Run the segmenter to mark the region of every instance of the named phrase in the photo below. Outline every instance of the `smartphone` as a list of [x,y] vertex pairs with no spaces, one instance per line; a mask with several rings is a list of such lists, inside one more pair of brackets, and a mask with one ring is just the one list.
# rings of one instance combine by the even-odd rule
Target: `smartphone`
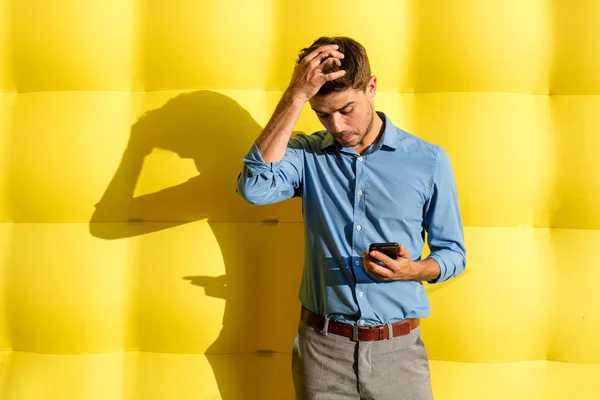
[[369,247],[369,252],[374,251],[378,251],[382,253],[395,260],[398,256],[398,242],[385,242],[383,243],[372,243]]

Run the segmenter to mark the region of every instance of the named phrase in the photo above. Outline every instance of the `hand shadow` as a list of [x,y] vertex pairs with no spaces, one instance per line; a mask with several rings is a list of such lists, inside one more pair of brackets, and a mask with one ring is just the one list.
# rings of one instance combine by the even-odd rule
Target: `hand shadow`
[[222,275],[217,277],[207,276],[185,276],[184,279],[190,281],[190,284],[204,288],[206,296],[214,297],[216,298],[227,299],[227,279],[226,275]]
[[[204,219],[208,222],[221,250],[226,270],[226,276],[188,276],[181,278],[205,289],[205,295],[226,299],[222,330],[218,338],[205,353],[211,365],[223,400],[234,398],[242,389],[251,392],[259,383],[251,382],[246,370],[233,359],[219,357],[214,353],[228,353],[233,343],[243,342],[245,333],[238,328],[252,323],[253,315],[260,306],[257,299],[249,295],[252,285],[260,287],[260,279],[269,273],[264,265],[250,267],[236,254],[241,250],[247,254],[255,250],[247,246],[255,246],[264,240],[259,237],[250,241],[228,225],[214,222],[248,221],[273,220],[287,213],[300,215],[300,211],[287,205],[275,205],[267,207],[255,207],[244,202],[235,192],[235,183],[242,166],[241,160],[263,128],[232,98],[212,91],[197,91],[175,96],[159,108],[148,111],[132,126],[128,143],[118,167],[96,208],[89,225],[90,232],[93,236],[108,240],[133,237]],[[170,151],[182,158],[192,159],[199,174],[183,183],[148,194],[135,196],[135,190],[145,159],[155,148]]]

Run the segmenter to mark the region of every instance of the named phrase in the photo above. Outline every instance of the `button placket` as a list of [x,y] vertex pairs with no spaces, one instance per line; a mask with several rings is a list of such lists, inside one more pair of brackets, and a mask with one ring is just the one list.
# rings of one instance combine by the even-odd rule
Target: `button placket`
[[[353,219],[355,227],[353,236],[352,249],[355,260],[354,264],[356,268],[363,268],[362,252],[364,245],[364,236],[365,210],[364,202],[365,200],[364,191],[366,160],[364,156],[357,156],[355,163],[355,174]],[[355,298],[358,304],[359,311],[362,315],[362,309],[361,304],[365,304],[366,292],[359,282],[354,286]],[[365,321],[361,319],[360,325],[364,326]]]

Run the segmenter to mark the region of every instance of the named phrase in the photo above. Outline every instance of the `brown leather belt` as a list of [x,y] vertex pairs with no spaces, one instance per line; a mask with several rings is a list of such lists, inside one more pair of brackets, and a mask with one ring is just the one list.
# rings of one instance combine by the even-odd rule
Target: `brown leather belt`
[[[388,325],[380,325],[364,327],[338,322],[333,320],[329,320],[327,328],[327,332],[343,336],[350,338],[354,341],[371,341],[389,339],[389,329]],[[421,320],[417,318],[412,318],[396,322],[391,325],[393,337],[400,336],[408,334],[412,330],[419,326]],[[323,332],[325,325],[325,318],[313,313],[302,307],[301,318],[306,324]]]

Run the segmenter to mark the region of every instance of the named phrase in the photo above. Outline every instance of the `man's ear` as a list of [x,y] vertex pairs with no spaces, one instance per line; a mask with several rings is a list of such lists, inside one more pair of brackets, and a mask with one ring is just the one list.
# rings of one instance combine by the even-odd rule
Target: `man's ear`
[[366,88],[366,92],[367,96],[371,99],[375,97],[377,85],[377,79],[375,75],[373,75],[369,80]]

